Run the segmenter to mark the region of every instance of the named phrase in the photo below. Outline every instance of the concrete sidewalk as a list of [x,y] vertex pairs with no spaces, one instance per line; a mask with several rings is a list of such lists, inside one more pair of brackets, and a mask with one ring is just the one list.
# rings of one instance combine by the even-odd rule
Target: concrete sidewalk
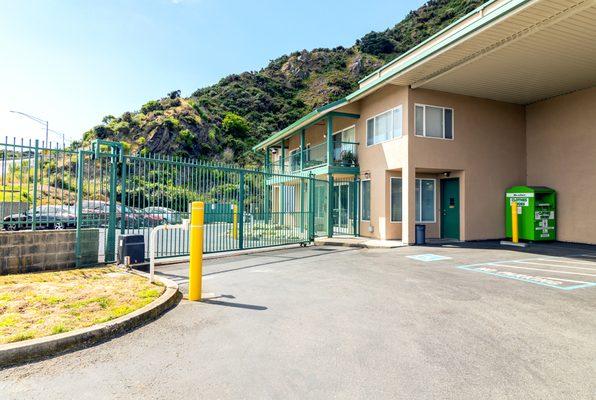
[[376,249],[375,248],[381,249],[385,248],[386,249],[407,246],[400,241],[396,240],[383,240],[360,237],[348,236],[336,236],[331,238],[323,237],[316,237],[313,244],[320,246],[338,246],[347,247]]
[[[457,266],[500,260],[573,255],[577,249],[535,249],[539,254],[495,247],[405,247],[394,249],[359,249],[317,246],[205,261],[204,290],[217,296],[201,304],[184,301],[157,321],[104,344],[37,363],[0,371],[0,397],[10,399],[130,399],[216,398],[221,399],[515,399],[590,399],[595,394],[596,324],[596,287],[566,291],[466,270]],[[160,267],[161,272],[185,285],[187,277],[187,264]]]

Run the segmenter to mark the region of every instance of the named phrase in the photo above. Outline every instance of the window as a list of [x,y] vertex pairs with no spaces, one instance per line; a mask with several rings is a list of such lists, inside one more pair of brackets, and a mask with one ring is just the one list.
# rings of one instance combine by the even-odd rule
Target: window
[[[416,222],[435,222],[435,179],[416,179]],[[402,222],[402,178],[394,177],[390,177],[390,222]]]
[[435,221],[435,180],[433,179],[416,179],[416,222],[429,222],[434,223]]
[[390,177],[390,212],[391,222],[402,222],[402,178]]
[[425,105],[415,105],[415,135],[420,136],[445,139],[453,139],[453,109],[441,107]]
[[390,222],[402,222],[402,179],[397,177],[390,177]]
[[354,125],[340,131],[336,132],[333,134],[333,138],[335,142],[344,142],[353,143],[355,140],[355,127]]
[[361,193],[362,200],[361,219],[364,221],[370,221],[370,180],[362,180],[361,183]]
[[355,126],[351,126],[341,131],[339,131],[333,134],[333,144],[334,148],[333,152],[334,162],[342,161],[345,154],[350,153],[354,156],[356,155],[355,132]]
[[385,112],[367,120],[366,126],[367,128],[367,147],[376,144],[402,136],[402,107],[400,106],[396,108]]

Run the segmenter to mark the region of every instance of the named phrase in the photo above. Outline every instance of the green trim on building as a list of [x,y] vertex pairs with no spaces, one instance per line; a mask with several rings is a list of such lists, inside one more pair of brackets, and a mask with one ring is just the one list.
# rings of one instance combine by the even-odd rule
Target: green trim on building
[[338,100],[331,103],[325,105],[314,110],[293,123],[282,130],[274,134],[265,140],[254,146],[253,145],[253,150],[257,150],[262,148],[267,145],[269,145],[278,140],[286,136],[287,134],[292,133],[299,128],[307,128],[301,125],[308,121],[315,123],[319,120],[311,121],[310,120],[315,117],[318,116],[324,117],[327,113],[325,111],[338,106],[342,105],[348,101],[344,98]]

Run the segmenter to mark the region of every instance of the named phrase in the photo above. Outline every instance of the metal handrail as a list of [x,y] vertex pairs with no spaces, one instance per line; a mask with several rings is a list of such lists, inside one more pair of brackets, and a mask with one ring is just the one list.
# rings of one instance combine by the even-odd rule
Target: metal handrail
[[[328,164],[327,155],[327,142],[322,142],[291,154],[288,154],[283,161],[283,172],[293,172],[310,169],[319,166]],[[334,141],[333,158],[330,165],[337,165],[358,166],[358,150],[359,142],[343,142]],[[266,167],[273,173],[282,173],[282,159],[278,160],[271,162]]]

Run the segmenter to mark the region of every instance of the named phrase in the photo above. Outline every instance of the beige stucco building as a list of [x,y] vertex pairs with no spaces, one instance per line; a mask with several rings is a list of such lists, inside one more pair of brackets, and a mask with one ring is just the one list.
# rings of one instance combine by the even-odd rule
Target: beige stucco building
[[266,150],[268,165],[276,171],[308,174],[328,181],[327,234],[353,234],[383,239],[398,239],[412,244],[416,224],[426,224],[427,237],[466,240],[500,239],[504,237],[505,189],[517,185],[546,186],[557,190],[557,240],[596,244],[596,39],[596,0],[497,0],[489,2],[362,80],[359,89],[345,98],[316,110],[254,147]]

